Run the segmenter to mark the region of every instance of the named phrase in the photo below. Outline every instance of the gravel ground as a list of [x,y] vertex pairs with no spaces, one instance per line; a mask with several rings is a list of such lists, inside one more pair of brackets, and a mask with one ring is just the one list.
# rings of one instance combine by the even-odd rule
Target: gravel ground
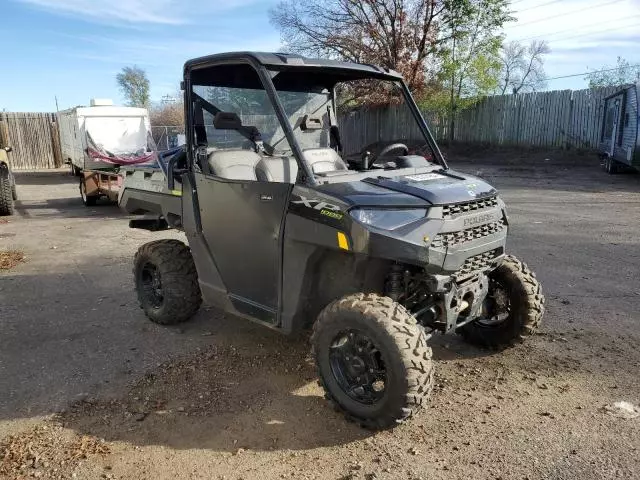
[[482,175],[499,188],[509,208],[511,227],[508,248],[536,270],[547,297],[547,312],[541,333],[525,344],[498,354],[471,348],[456,337],[435,337],[436,389],[427,409],[406,424],[388,432],[370,433],[347,423],[325,404],[308,357],[307,338],[288,338],[206,307],[192,321],[179,327],[161,327],[146,321],[138,307],[132,285],[131,260],[138,246],[157,237],[182,238],[178,232],[152,233],[128,229],[126,217],[114,206],[82,207],[74,179],[60,172],[18,173],[17,215],[0,224],[0,250],[25,254],[14,268],[0,273],[0,478],[237,479],[313,478],[318,479],[563,479],[640,478],[640,418],[621,418],[605,408],[621,400],[640,405],[640,345],[638,303],[640,299],[640,175],[605,175],[592,157],[556,153],[467,151],[449,154],[456,168]]

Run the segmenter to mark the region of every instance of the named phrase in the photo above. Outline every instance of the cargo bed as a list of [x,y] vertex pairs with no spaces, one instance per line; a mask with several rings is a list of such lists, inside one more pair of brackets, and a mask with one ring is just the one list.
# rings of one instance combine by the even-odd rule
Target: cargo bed
[[182,213],[182,185],[177,178],[174,187],[169,189],[168,174],[168,163],[171,157],[183,149],[179,148],[159,153],[157,164],[148,166],[123,167],[118,171],[122,182],[118,197],[118,202],[121,208],[130,214],[139,215],[145,215],[156,220],[160,219],[165,221],[173,228],[180,228]]

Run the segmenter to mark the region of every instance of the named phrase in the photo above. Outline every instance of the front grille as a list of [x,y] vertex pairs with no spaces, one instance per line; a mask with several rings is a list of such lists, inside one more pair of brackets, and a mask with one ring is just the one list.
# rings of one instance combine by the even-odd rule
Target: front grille
[[443,218],[447,219],[456,217],[459,215],[487,208],[497,207],[498,203],[497,196],[493,196],[484,199],[452,204],[443,206]]
[[430,245],[436,248],[440,248],[460,245],[484,237],[500,232],[505,228],[505,224],[504,220],[499,220],[501,221],[493,222],[478,226],[459,231],[439,234],[435,237]]
[[486,252],[467,258],[460,269],[454,274],[456,282],[474,275],[483,270],[489,268],[494,260],[502,253],[502,249],[500,248]]

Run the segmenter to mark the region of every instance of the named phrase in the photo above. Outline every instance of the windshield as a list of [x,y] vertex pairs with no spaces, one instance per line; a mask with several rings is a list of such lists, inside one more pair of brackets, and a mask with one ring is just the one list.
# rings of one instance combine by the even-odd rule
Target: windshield
[[[380,153],[384,148],[394,144],[406,145],[408,152],[400,148],[390,153],[420,155],[433,162],[433,154],[423,133],[404,96],[401,84],[395,81],[374,79],[358,80],[339,82],[335,85],[336,103],[334,108],[331,92],[325,87],[308,85],[309,92],[288,91],[277,87],[278,83],[276,78],[276,87],[296,139],[303,150],[315,148],[335,148],[338,141],[344,160],[358,162],[361,156],[367,152],[373,155]],[[314,125],[304,125],[311,120]]]
[[350,157],[367,152],[378,153],[387,146],[398,143],[406,145],[409,153],[423,156],[430,161],[434,161],[433,153],[405,97],[400,83],[386,80],[369,79],[364,81],[344,82],[336,86],[340,127],[344,155]]

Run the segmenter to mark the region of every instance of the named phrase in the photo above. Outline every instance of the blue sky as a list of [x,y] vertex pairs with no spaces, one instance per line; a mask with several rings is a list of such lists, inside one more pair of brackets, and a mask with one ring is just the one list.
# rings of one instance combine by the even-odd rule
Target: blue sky
[[[211,53],[234,50],[277,50],[280,46],[279,34],[269,23],[268,10],[277,0],[111,0],[107,2],[92,0],[0,0],[0,14],[4,41],[0,82],[0,108],[9,111],[54,111],[56,95],[61,109],[88,103],[91,97],[112,98],[119,104],[122,99],[115,82],[115,76],[122,67],[135,64],[146,70],[152,85],[152,99],[159,100],[162,95],[177,93],[182,65],[186,59]],[[512,7],[519,20],[505,29],[507,40],[547,39],[552,49],[546,63],[547,74],[552,77],[584,72],[589,69],[615,64],[616,56],[621,55],[634,64],[640,62],[640,0],[513,0]],[[581,88],[587,86],[583,77],[549,81],[548,89]]]

